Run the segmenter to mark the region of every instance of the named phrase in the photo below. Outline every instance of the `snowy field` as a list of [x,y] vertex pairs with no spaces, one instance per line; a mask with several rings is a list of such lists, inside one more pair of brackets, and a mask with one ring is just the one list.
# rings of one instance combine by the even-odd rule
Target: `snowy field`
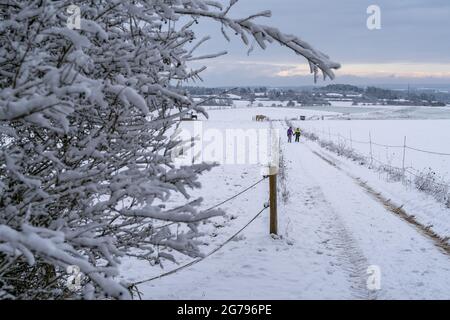
[[[407,120],[418,119],[428,120],[435,119],[450,119],[450,106],[444,107],[407,106],[373,105],[363,105],[353,106],[352,102],[344,101],[329,101],[332,106],[297,106],[293,108],[302,115],[312,116],[323,115],[328,118],[364,120],[385,120],[389,119],[394,120],[406,119]],[[253,108],[261,104],[264,108],[275,106],[281,106],[287,109],[292,109],[287,107],[287,101],[260,101],[256,100],[251,108]],[[234,107],[242,109],[243,108],[249,108],[250,102],[243,100],[234,101]],[[285,112],[283,108],[283,113]]]
[[[235,287],[224,281],[222,291],[208,285],[209,279],[213,277],[218,268],[213,258],[202,262],[186,272],[194,272],[195,276],[187,281],[181,280],[177,274],[146,284],[140,285],[138,289],[143,290],[145,299],[193,299],[246,298],[247,291],[241,294],[235,291]],[[205,233],[204,243],[213,243],[209,246],[202,246],[205,254],[209,252],[225,241],[245,224],[259,211],[264,207],[264,203],[268,200],[268,182],[264,181],[244,195],[226,203],[220,207],[227,212],[225,216],[212,219],[212,223],[201,225],[200,229]],[[260,159],[256,159],[255,163],[247,164],[248,159],[240,163],[228,164],[224,163],[201,177],[202,189],[191,192],[192,198],[199,196],[204,198],[202,209],[210,208],[262,179]],[[227,130],[239,129],[248,130],[269,130],[269,122],[257,123],[252,120],[252,116],[258,113],[256,109],[239,110],[239,114],[234,110],[209,111],[210,120],[183,123],[183,128],[191,132],[202,130],[205,140],[216,139],[215,143],[220,143],[217,134],[225,136]],[[226,252],[251,245],[256,250],[273,252],[274,248],[268,248],[270,241],[267,236],[268,232],[268,217],[267,213],[248,227],[248,233],[238,237],[227,245]],[[125,280],[133,282],[144,280],[164,273],[193,260],[188,257],[175,254],[179,260],[179,265],[166,261],[162,267],[150,267],[147,262],[131,259],[122,264],[122,274],[126,275]],[[224,265],[219,267],[222,273],[221,279],[235,278],[238,273],[247,274],[245,269],[258,262],[248,261],[234,270],[229,266]],[[223,159],[220,153],[212,154],[207,151],[210,142],[205,142],[204,158],[219,160]],[[183,199],[172,198],[168,205],[175,205]],[[241,260],[241,251],[236,251],[237,256],[228,262],[232,263],[235,259]],[[224,252],[220,251],[210,258],[222,257]],[[196,283],[194,291],[191,286],[193,282]],[[237,163],[238,149],[234,158]],[[226,143],[220,147],[226,150]],[[195,124],[202,127],[194,129]]]
[[414,106],[402,106],[380,105],[360,105],[356,106],[352,105],[352,102],[342,101],[329,101],[332,106],[318,107],[302,107],[302,109],[306,109],[318,111],[329,111],[339,113],[338,119],[357,119],[372,120],[403,119],[411,120],[412,119],[422,119],[426,120],[435,119],[450,119],[450,107],[436,107]]
[[319,111],[306,109],[294,108],[266,107],[251,107],[243,106],[237,109],[213,110],[208,110],[211,121],[221,121],[234,122],[239,121],[239,123],[251,121],[253,117],[259,114],[265,115],[273,120],[279,120],[297,118],[300,116],[312,117],[325,116],[337,116],[341,114],[339,112],[325,111]]
[[355,120],[347,121],[335,120],[333,121],[306,121],[299,124],[307,130],[316,134],[322,138],[350,146],[358,152],[367,156],[370,155],[370,140],[372,140],[372,151],[373,157],[380,161],[393,166],[402,167],[404,138],[406,137],[406,145],[421,150],[449,154],[448,156],[416,151],[408,148],[405,155],[405,166],[414,168],[421,171],[427,168],[431,168],[445,178],[450,179],[450,120]]
[[[403,167],[403,148],[406,136],[406,145],[413,148],[405,151],[405,166],[421,171],[431,168],[444,179],[450,179],[450,156],[445,155],[450,153],[450,108],[374,106],[366,107],[362,106],[356,107],[344,102],[334,102],[334,106],[330,107],[275,108],[271,107],[247,107],[248,101],[236,101],[242,107],[234,111],[218,110],[209,110],[211,120],[217,122],[240,121],[239,123],[251,120],[255,115],[262,114],[274,120],[293,119],[303,115],[308,118],[321,119],[322,115],[327,119],[340,118],[349,116],[348,112],[354,110],[350,115],[351,121],[334,120],[324,121],[308,121],[300,122],[299,125],[323,138],[339,143],[343,143],[366,156],[370,156],[370,140],[372,140],[372,156],[379,161],[397,167]],[[375,112],[378,120],[360,120],[362,114],[366,115]],[[400,111],[408,109],[412,118],[407,120]],[[269,101],[262,101],[263,105],[281,104],[281,102]],[[422,152],[413,149],[428,151],[445,154],[444,155]],[[391,119],[396,112],[399,119]],[[373,110],[367,113],[367,108]],[[431,117],[431,120],[425,117]]]
[[[287,144],[282,134],[281,152],[285,160],[286,181],[279,191],[287,195],[285,199],[279,196],[279,239],[269,237],[269,218],[267,210],[230,242],[206,259],[176,273],[137,285],[144,299],[450,299],[450,253],[438,246],[435,241],[409,222],[395,215],[356,182],[360,179],[398,206],[403,205],[405,210],[423,225],[431,228],[442,237],[450,237],[450,211],[425,194],[406,188],[400,183],[387,182],[380,174],[322,149],[315,143],[303,140],[298,144]],[[380,143],[402,145],[405,134],[412,146],[441,151],[450,151],[448,144],[450,120],[338,120],[296,121],[303,128],[327,136],[330,130],[333,134],[348,135],[351,129],[353,139],[367,140],[369,130],[373,140]],[[219,247],[244,226],[261,210],[268,199],[268,181],[264,180],[249,191],[221,206],[227,214],[199,227],[205,234],[205,239],[212,237],[211,244],[201,249],[206,254]],[[242,108],[237,109],[209,110],[210,119],[201,121],[202,130],[224,134],[229,129],[268,130],[270,122],[253,122],[254,115],[263,114],[273,119],[289,119],[304,115],[309,117],[336,116],[343,113],[318,110],[299,110],[291,108]],[[225,164],[215,168],[201,178],[203,188],[192,195],[205,197],[204,209],[232,196],[261,179],[261,163],[259,159],[251,163]],[[152,278],[192,261],[190,257],[180,257],[179,265],[166,261],[160,269],[132,259],[121,265],[125,280],[134,282]],[[427,158],[408,151],[407,163],[416,167],[432,165],[443,175],[448,174],[449,163],[432,157]],[[375,267],[381,271],[380,290],[369,290],[367,270]],[[398,153],[392,155],[385,150],[374,148],[374,155],[398,165]],[[286,130],[284,121],[274,122],[275,129]],[[188,122],[182,125],[188,128],[198,122]],[[359,151],[368,154],[363,145]],[[222,148],[226,153],[228,140]]]

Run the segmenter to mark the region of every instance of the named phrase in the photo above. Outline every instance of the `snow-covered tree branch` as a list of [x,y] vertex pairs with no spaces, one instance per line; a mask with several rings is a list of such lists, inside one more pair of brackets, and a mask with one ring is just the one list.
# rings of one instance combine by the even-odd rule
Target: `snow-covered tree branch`
[[[229,9],[237,0],[224,7],[220,2],[200,0],[106,1],[49,1],[16,0],[0,2],[0,174],[0,298],[24,299],[78,297],[96,298],[106,295],[116,298],[129,298],[126,284],[118,284],[114,278],[122,256],[130,255],[158,263],[161,258],[172,259],[171,250],[194,257],[200,255],[198,222],[223,213],[219,210],[203,212],[198,209],[202,199],[189,199],[189,189],[199,188],[198,176],[211,168],[210,164],[175,167],[171,159],[171,151],[179,145],[169,137],[182,115],[193,109],[203,112],[183,90],[182,84],[197,77],[202,70],[191,71],[186,63],[191,60],[212,58],[223,53],[194,56],[195,49],[209,38],[202,38],[195,44],[196,36],[191,28],[199,17],[211,18],[238,34],[247,45],[252,36],[263,49],[271,41],[281,44],[307,59],[314,74],[321,70],[326,77],[334,78],[333,72],[339,65],[297,37],[286,35],[274,28],[253,23],[256,17],[269,16],[268,12],[240,19],[229,18]],[[82,292],[70,292],[65,285],[66,266],[77,265],[86,276]],[[81,25],[79,30],[67,28],[68,8],[72,3],[80,7]],[[186,204],[176,208],[169,207],[167,200],[176,192],[186,197]],[[158,228],[169,221],[184,225],[177,233],[166,227]]]

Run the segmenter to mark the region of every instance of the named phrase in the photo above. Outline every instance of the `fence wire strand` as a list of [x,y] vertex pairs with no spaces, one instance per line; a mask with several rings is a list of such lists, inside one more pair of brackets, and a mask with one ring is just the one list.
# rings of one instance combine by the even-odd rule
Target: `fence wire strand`
[[[443,183],[438,182],[433,179],[427,177],[422,175],[419,175],[420,171],[411,167],[407,167],[409,168],[405,168],[404,172],[409,174],[417,178],[423,179],[432,183],[433,184],[450,189],[450,185]],[[411,149],[416,151],[446,156],[450,156],[450,154],[434,152],[418,149],[406,146],[397,146],[387,145],[375,143],[372,140],[372,144],[384,147],[391,148],[402,148]],[[403,168],[393,166],[385,163],[379,160],[372,156],[371,159],[376,162],[383,166],[396,170],[403,171]],[[370,144],[370,142],[360,142],[356,140],[351,139],[351,140],[344,137],[340,136],[342,138],[350,141],[359,143]],[[409,171],[411,170],[415,171],[416,173]],[[338,136],[337,134],[333,136]],[[364,155],[364,157],[368,157]]]
[[419,148],[406,145],[392,145],[382,144],[377,142],[371,141],[373,142],[367,141],[361,141],[353,139],[351,139],[339,134],[334,134],[330,132],[328,133],[323,130],[318,130],[314,129],[314,131],[319,132],[321,132],[323,136],[331,136],[339,138],[344,140],[362,144],[370,144],[382,147],[389,148],[404,148],[415,151],[425,153],[443,156],[450,156],[450,153],[439,152],[435,151],[431,151]]
[[[250,186],[246,188],[238,193],[215,205],[205,210],[203,210],[203,212],[207,212],[212,210],[223,205],[224,204],[234,199],[253,188],[262,182],[266,179],[267,179],[267,176],[265,176]],[[169,223],[162,226],[154,227],[155,231],[156,230],[171,226],[180,223],[178,222],[171,222],[173,223]]]
[[240,192],[233,196],[211,207],[203,211],[210,211],[216,208],[221,206],[226,203],[236,198],[246,192],[253,188],[262,182],[266,179],[267,179],[267,176],[264,176],[264,177],[250,186],[246,188]]
[[269,206],[264,206],[253,218],[240,229],[224,242],[217,247],[213,250],[204,256],[196,259],[177,268],[167,272],[151,278],[135,282],[129,285],[129,288],[136,288],[136,286],[145,283],[158,279],[162,278],[175,273],[189,267],[202,261],[215,253],[221,249],[227,244],[231,241],[244,230],[264,212]]
[[[328,133],[323,130],[318,130],[313,128],[312,134],[313,133],[321,132],[323,136],[327,136],[329,137],[333,136],[348,141],[356,143],[365,144],[370,144],[382,147],[389,148],[397,148],[413,150],[419,152],[437,155],[446,156],[450,156],[450,154],[425,150],[408,146],[406,144],[402,146],[388,145],[379,143],[372,141],[368,141],[368,142],[351,139],[345,137],[340,134],[334,134],[329,131]],[[434,180],[419,174],[421,174],[420,171],[411,167],[403,168],[396,167],[385,163],[377,159],[372,156],[370,159],[378,163],[383,166],[393,169],[397,170],[402,171],[411,175],[417,178],[423,179],[432,183],[433,184],[450,189],[450,185],[443,183],[438,182]],[[416,173],[409,171],[411,170],[415,171]],[[368,157],[364,155],[366,158]]]
[[[262,212],[266,210],[269,206],[264,206],[251,220],[228,239],[206,255],[200,258],[194,260],[173,270],[167,272],[151,278],[129,284],[128,288],[131,291],[136,291],[140,299],[140,293],[136,285],[138,285],[152,281],[175,273],[181,270],[189,267],[203,260],[212,255],[218,251],[231,241],[261,215]],[[210,211],[238,197],[246,192],[250,190],[268,178],[265,175],[264,177],[238,193],[203,211]],[[174,222],[169,224],[155,228],[156,229],[164,228],[178,223]]]
[[419,152],[431,154],[445,156],[450,156],[450,154],[448,153],[437,152],[433,151],[429,151],[421,149],[408,146],[404,146],[408,149],[413,150]]

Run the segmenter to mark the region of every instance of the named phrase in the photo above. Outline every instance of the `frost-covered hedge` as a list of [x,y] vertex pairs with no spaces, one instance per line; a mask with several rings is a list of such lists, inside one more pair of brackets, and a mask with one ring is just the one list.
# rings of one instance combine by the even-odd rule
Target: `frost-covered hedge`
[[[268,43],[279,43],[307,59],[315,76],[321,70],[325,76],[333,78],[333,71],[338,65],[297,37],[286,35],[274,28],[254,23],[254,18],[271,16],[268,11],[239,19],[230,18],[229,13],[236,0],[225,3],[202,0],[172,0],[133,1],[113,0],[83,1],[17,0],[0,3],[0,298],[14,299],[99,297],[130,298],[127,285],[116,281],[120,260],[126,256],[145,259],[154,264],[163,259],[175,259],[174,251],[194,257],[200,255],[198,222],[222,213],[218,211],[201,212],[198,208],[202,199],[191,199],[188,190],[201,187],[197,177],[212,165],[202,164],[178,167],[173,164],[171,153],[181,143],[170,136],[182,116],[193,110],[204,112],[187,94],[181,86],[189,80],[198,80],[203,68],[191,69],[188,62],[220,56],[223,52],[197,56],[196,49],[210,38],[198,38],[191,27],[202,19],[212,19],[222,27],[226,39],[230,30],[246,44],[254,42],[264,49]],[[80,289],[71,292],[66,271],[67,266],[76,266],[84,275]],[[67,11],[72,4],[78,6],[81,17],[79,26],[67,24],[68,17],[77,10]],[[173,194],[183,195],[187,200],[175,207],[167,202]],[[180,223],[182,228],[160,227],[167,223]]]

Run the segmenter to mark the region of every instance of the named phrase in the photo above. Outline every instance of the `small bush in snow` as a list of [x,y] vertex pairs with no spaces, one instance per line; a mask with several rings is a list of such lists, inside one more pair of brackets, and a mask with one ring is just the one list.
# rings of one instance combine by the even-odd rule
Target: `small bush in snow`
[[402,181],[404,177],[403,170],[400,168],[394,167],[390,165],[380,164],[377,168],[378,171],[386,174],[387,180],[390,182],[397,182]]
[[304,131],[303,130],[302,134],[305,138],[309,140],[314,142],[319,140],[319,138],[316,134]]
[[417,174],[414,178],[414,183],[417,189],[426,193],[432,196],[437,200],[447,205],[448,207],[449,199],[449,187],[445,184],[439,179],[434,171],[430,167],[428,169]]
[[343,156],[362,165],[368,164],[367,163],[367,158],[359,154],[349,147],[348,147],[343,143],[341,143],[337,144],[331,141],[325,140],[318,140],[319,145],[324,148],[341,156]]

